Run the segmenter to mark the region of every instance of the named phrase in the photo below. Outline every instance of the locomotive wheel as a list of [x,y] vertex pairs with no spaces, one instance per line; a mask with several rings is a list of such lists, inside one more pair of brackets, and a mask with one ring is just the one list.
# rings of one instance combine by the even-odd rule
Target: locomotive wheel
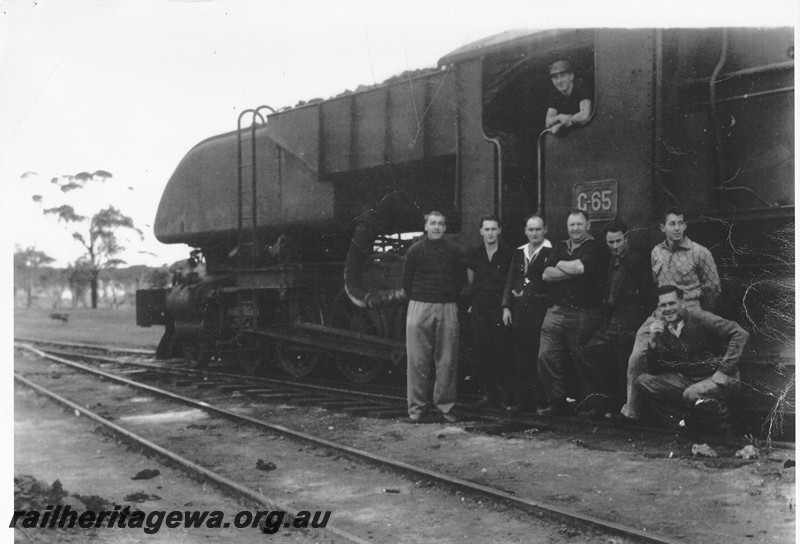
[[[275,346],[275,354],[280,367],[291,376],[297,378],[306,378],[312,375],[321,365],[323,358],[323,353],[313,347],[293,343],[289,341],[280,341]],[[308,323],[323,325],[322,311],[316,297],[310,292],[298,289],[290,293],[288,304],[289,318],[292,323]]]
[[337,362],[337,369],[345,378],[354,383],[359,384],[365,384],[371,382],[384,373],[386,366],[382,363],[366,357],[357,355],[342,355]]
[[294,378],[306,378],[312,375],[319,366],[323,357],[322,353],[312,347],[293,344],[290,342],[282,341],[275,345],[276,357],[282,369]]
[[[358,384],[363,384],[371,382],[383,374],[387,368],[387,363],[369,357],[353,354],[338,354],[336,358],[336,368],[348,381]],[[336,313],[335,320],[337,327],[361,333],[379,336],[385,336],[384,332],[386,328],[380,314],[375,311],[367,311],[354,308],[349,304]]]
[[186,363],[193,368],[199,369],[206,368],[212,357],[211,351],[203,343],[197,343],[193,344],[183,344],[183,356]]
[[245,341],[239,350],[236,351],[235,358],[236,365],[248,376],[252,376],[258,373],[268,359],[268,352],[269,346],[265,340],[256,338]]

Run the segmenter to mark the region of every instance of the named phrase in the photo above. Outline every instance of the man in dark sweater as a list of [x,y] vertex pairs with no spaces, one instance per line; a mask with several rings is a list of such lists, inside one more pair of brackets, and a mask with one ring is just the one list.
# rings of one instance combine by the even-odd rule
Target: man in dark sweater
[[536,413],[543,415],[564,415],[570,411],[566,400],[570,392],[582,400],[588,393],[583,387],[576,391],[569,391],[568,378],[578,375],[578,365],[583,364],[578,353],[603,323],[602,302],[605,277],[608,266],[608,250],[589,234],[589,215],[583,210],[575,209],[570,212],[567,219],[569,238],[555,246],[546,263],[542,278],[552,289],[554,305],[549,308],[542,325],[538,363],[540,376],[550,405]]
[[[737,365],[749,337],[748,333],[736,323],[700,309],[687,312],[683,302],[683,290],[673,285],[666,285],[658,288],[659,300],[655,318],[651,324],[647,352],[648,371],[637,378],[634,385],[645,402],[665,425],[676,428],[684,424],[694,431],[731,434],[732,428],[729,412],[725,403],[738,393],[741,386]],[[718,356],[724,344],[724,355]]]
[[433,211],[425,216],[425,238],[411,246],[406,255],[401,283],[409,298],[406,325],[407,373],[407,394],[409,418],[414,422],[421,421],[426,411],[434,405],[444,416],[447,421],[456,421],[450,412],[456,401],[459,330],[457,299],[466,279],[466,270],[461,252],[445,240],[446,222],[444,215],[439,212]]

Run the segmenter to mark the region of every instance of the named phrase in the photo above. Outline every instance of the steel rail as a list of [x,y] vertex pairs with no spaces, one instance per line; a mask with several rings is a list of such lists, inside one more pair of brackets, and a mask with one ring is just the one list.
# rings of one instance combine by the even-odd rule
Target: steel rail
[[308,389],[326,393],[332,393],[378,401],[405,402],[405,397],[400,395],[393,395],[364,391],[357,391],[312,383],[287,380],[257,376],[250,376],[243,374],[181,367],[177,368],[172,368],[150,363],[138,361],[121,361],[96,355],[75,353],[53,349],[46,349],[42,352],[58,355],[71,355],[77,357],[86,357],[105,362],[121,364],[131,366],[137,366],[166,373],[204,375],[230,379],[239,378],[250,380],[253,385],[278,385],[303,389]]
[[42,344],[56,346],[62,346],[74,348],[79,348],[92,349],[110,353],[122,353],[134,355],[144,355],[155,356],[156,350],[148,349],[108,346],[97,344],[80,343],[42,339],[38,339],[19,337],[14,337],[14,342],[20,342],[32,344]]
[[[379,403],[405,403],[405,396],[347,389],[314,383],[302,382],[257,376],[250,376],[242,374],[189,368],[171,368],[156,364],[138,361],[122,361],[97,355],[75,353],[47,348],[46,352],[51,354],[90,358],[99,361],[140,367],[170,374],[208,376],[229,379],[239,378],[249,380],[255,386],[262,384],[270,386],[278,385],[295,390],[308,390],[326,394],[337,395]],[[541,430],[564,430],[571,418],[547,418],[527,417],[517,413],[515,419]],[[459,413],[471,418],[501,422],[508,422],[508,413],[504,411],[497,415],[487,414],[485,408],[476,409],[467,404],[459,406]],[[671,435],[675,432],[669,429],[636,424],[638,425],[625,425],[625,431],[645,432],[651,435]],[[786,450],[795,450],[796,446],[794,442],[772,440],[771,447]],[[586,420],[594,426],[611,429],[620,427],[608,419],[602,420]],[[698,436],[698,440],[720,440],[738,448],[736,441],[715,434],[714,436]],[[58,345],[58,343],[48,341],[43,343]]]
[[[236,496],[243,497],[270,510],[280,510],[285,512],[291,520],[291,509],[277,501],[260,493],[239,484],[188,459],[158,445],[135,433],[126,429],[34,382],[29,380],[15,372],[14,377],[15,381],[45,396],[101,425],[126,440],[154,455],[177,465],[186,472],[201,480],[211,482],[219,488]],[[315,530],[324,531],[355,544],[373,544],[368,541],[329,525],[324,528]]]
[[522,498],[506,492],[471,482],[462,478],[451,476],[354,448],[283,426],[233,412],[168,391],[121,377],[55,356],[49,355],[31,346],[19,345],[41,357],[142,390],[146,391],[225,418],[240,423],[244,423],[314,445],[330,449],[399,472],[423,478],[446,486],[505,503],[522,511],[576,524],[589,528],[633,539],[638,542],[650,544],[678,544],[682,541],[660,536],[645,531],[571,511],[531,499]]

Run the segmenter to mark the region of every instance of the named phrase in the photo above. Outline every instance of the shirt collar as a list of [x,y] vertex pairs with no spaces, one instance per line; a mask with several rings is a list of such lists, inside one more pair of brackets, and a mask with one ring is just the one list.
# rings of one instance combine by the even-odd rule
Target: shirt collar
[[[684,249],[690,249],[692,244],[691,240],[686,235],[683,240],[678,244],[678,247]],[[672,247],[666,239],[661,245],[664,249],[671,251]]]
[[678,310],[678,320],[675,326],[678,330],[681,330],[686,322],[689,314],[687,310],[684,306],[682,309]]
[[685,325],[685,321],[686,320],[682,319],[674,324],[669,324],[668,327],[669,331],[677,337],[680,337],[681,332]]
[[571,238],[568,238],[565,243],[570,253],[585,243],[591,240],[594,240],[594,238],[591,234],[587,234],[587,236],[584,240],[577,244],[573,243]]
[[552,244],[548,239],[544,239],[543,243],[531,254],[530,251],[530,246],[528,242],[517,249],[522,249],[525,257],[527,260],[531,260],[542,248],[552,248]]

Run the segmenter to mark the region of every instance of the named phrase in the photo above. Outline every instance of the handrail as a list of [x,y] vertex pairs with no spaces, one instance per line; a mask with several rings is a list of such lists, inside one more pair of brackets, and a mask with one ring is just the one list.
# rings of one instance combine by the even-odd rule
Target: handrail
[[544,150],[544,135],[550,133],[549,128],[545,128],[539,135],[537,138],[537,194],[536,215],[543,217],[544,210],[543,207],[543,194],[544,172],[543,166]]
[[[237,198],[238,209],[237,224],[237,244],[240,246],[244,243],[243,192],[244,183],[243,176],[244,165],[243,160],[243,119],[250,114],[250,148],[251,188],[250,192],[251,200],[251,220],[250,229],[251,235],[250,244],[252,245],[250,253],[252,267],[256,267],[256,234],[258,223],[257,188],[256,133],[256,127],[265,125],[266,121],[262,111],[267,110],[275,114],[274,109],[266,105],[262,105],[254,109],[247,109],[241,112],[237,119]],[[246,252],[240,247],[238,253],[240,269]]]
[[481,128],[482,137],[488,142],[492,143],[495,147],[497,160],[496,163],[495,181],[494,214],[502,224],[503,217],[502,174],[502,166],[503,162],[502,153],[502,148],[500,140],[498,137],[490,137],[485,134]]

